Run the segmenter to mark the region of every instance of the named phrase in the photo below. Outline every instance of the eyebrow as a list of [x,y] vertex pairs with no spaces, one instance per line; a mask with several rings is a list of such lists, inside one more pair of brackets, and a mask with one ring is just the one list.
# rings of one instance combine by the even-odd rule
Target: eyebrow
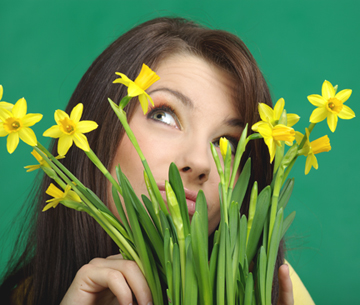
[[[151,91],[148,93],[149,95],[160,91],[164,91],[174,96],[179,100],[186,106],[192,108],[194,108],[194,104],[192,100],[188,97],[180,92],[166,87],[160,87],[162,88],[155,89]],[[235,127],[240,127],[244,129],[245,125],[242,120],[241,120],[237,118],[232,118],[228,119],[224,119],[223,124],[228,126]]]
[[186,106],[192,108],[194,108],[194,104],[190,98],[180,92],[169,88],[163,87],[151,91],[148,93],[149,95],[156,92],[160,91],[164,91],[174,96],[179,100]]

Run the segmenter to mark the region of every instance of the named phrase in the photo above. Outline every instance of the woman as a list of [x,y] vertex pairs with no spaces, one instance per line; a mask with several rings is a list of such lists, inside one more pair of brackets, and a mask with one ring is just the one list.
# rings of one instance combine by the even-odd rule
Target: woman
[[[209,141],[216,143],[221,136],[238,139],[246,122],[250,125],[259,120],[257,106],[259,102],[271,105],[269,90],[253,58],[243,43],[235,36],[223,31],[205,29],[191,22],[177,18],[159,18],[142,24],[123,35],[107,48],[94,62],[84,75],[71,98],[66,110],[68,113],[79,101],[84,104],[83,119],[96,121],[99,125],[98,129],[88,134],[89,145],[101,160],[113,173],[114,166],[119,163],[133,185],[138,195],[145,192],[138,176],[142,171],[117,118],[108,105],[107,97],[118,102],[126,93],[126,87],[112,84],[116,71],[124,73],[131,79],[135,79],[142,64],[146,62],[162,79],[148,89],[156,105],[145,118],[136,103],[130,103],[126,110],[128,117],[158,183],[165,180],[169,163],[173,160],[180,170],[189,197],[201,188],[210,202],[209,215],[209,235],[213,232],[219,221],[216,172],[209,160]],[[46,199],[45,190],[51,181],[45,176],[34,204],[32,222],[27,230],[28,236],[20,236],[9,270],[1,289],[1,298],[8,304],[75,304],[111,304],[117,300],[121,305],[133,303],[132,291],[139,304],[148,304],[152,299],[144,278],[134,263],[120,259],[116,246],[94,220],[84,213],[80,213],[61,206],[41,214]],[[116,213],[110,197],[107,181],[90,161],[85,158],[82,151],[73,147],[61,162],[100,197]],[[261,141],[253,141],[249,146],[245,156],[253,159],[252,182],[257,180],[260,189],[269,184],[272,174],[267,150]],[[287,265],[280,268],[284,260],[284,252],[282,244],[279,250],[276,271],[274,275],[273,304],[292,304],[292,290]],[[21,254],[17,254],[24,238],[28,238]],[[243,203],[241,213],[247,213],[248,205]],[[57,149],[53,144],[53,155]]]

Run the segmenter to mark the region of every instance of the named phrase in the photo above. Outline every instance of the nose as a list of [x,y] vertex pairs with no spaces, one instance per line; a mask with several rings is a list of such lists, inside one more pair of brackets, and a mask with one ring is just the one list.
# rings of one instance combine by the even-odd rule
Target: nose
[[211,162],[212,160],[210,148],[210,144],[205,142],[188,141],[187,143],[183,143],[182,147],[179,151],[179,156],[178,161],[176,164],[179,170],[181,176],[184,182],[198,184],[202,184],[208,181],[210,175],[212,163]]

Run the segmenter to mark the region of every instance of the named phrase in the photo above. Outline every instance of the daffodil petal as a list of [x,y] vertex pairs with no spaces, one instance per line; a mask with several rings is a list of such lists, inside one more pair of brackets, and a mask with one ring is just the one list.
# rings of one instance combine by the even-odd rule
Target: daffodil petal
[[26,128],[21,128],[21,130],[19,130],[19,135],[20,139],[26,143],[27,144],[31,146],[35,146],[37,145],[37,141],[36,136],[33,130],[25,127]]
[[65,112],[59,109],[57,110],[56,110],[54,114],[54,118],[57,123],[59,123],[59,121],[64,119],[67,118],[69,119],[69,115]]
[[335,97],[344,103],[345,102],[348,100],[352,93],[352,90],[350,89],[345,89],[341,91],[336,94]]
[[80,121],[83,111],[83,105],[84,104],[80,103],[73,108],[70,114],[70,119],[74,121],[74,123],[78,123]]
[[113,81],[113,83],[120,83],[125,85],[126,86],[130,85],[128,84],[132,82],[134,82],[128,78],[125,74],[117,72],[114,73],[122,77],[120,78],[118,78]]
[[60,130],[58,125],[53,125],[53,126],[46,130],[43,134],[43,136],[48,137],[54,138],[58,138],[64,135],[64,133]]
[[322,96],[326,99],[327,99],[331,98],[335,96],[335,90],[331,83],[329,81],[325,80],[322,86]]
[[327,117],[328,113],[328,112],[325,107],[321,107],[323,108],[318,108],[314,109],[310,117],[310,122],[315,123],[321,122],[322,121]]
[[59,204],[59,200],[58,200],[51,202],[46,205],[43,209],[42,212],[44,212],[53,207],[54,208]]
[[146,65],[144,64],[143,63],[142,68],[139,74],[136,78],[134,82],[141,88],[144,90],[145,90],[150,87],[153,83],[160,79],[160,77]]
[[259,113],[262,121],[269,122],[273,119],[274,115],[274,111],[271,107],[264,103],[259,103],[258,106]]
[[285,102],[283,98],[280,98],[276,103],[274,109],[274,118],[275,120],[279,120],[284,108],[285,104]]
[[344,119],[351,119],[355,117],[355,115],[354,111],[347,106],[345,105],[344,104],[342,109],[338,114],[339,118]]
[[287,114],[287,125],[288,127],[292,127],[294,125],[299,121],[300,118],[301,117],[296,114]]
[[327,101],[328,100],[325,100],[322,96],[315,94],[307,96],[308,99],[310,103],[317,107],[320,107],[325,105]]
[[4,129],[3,125],[4,124],[0,122],[0,137],[3,137],[8,135],[8,132]]
[[4,86],[0,85],[0,101],[2,99],[3,93],[3,87]]
[[257,132],[258,132],[258,127],[265,122],[260,121],[256,123],[250,128],[254,131]]
[[85,151],[89,151],[90,149],[90,147],[87,139],[86,136],[80,133],[75,133],[73,139],[75,143],[76,146]]
[[144,115],[147,113],[149,107],[148,104],[148,100],[145,94],[141,94],[140,96],[139,94],[139,101],[143,111]]
[[95,122],[93,121],[89,121],[83,120],[85,121],[79,121],[81,122],[77,123],[76,128],[77,132],[82,133],[86,133],[91,131],[97,128],[98,126],[99,125]]
[[331,131],[334,132],[336,129],[338,119],[337,115],[333,113],[329,113],[327,117],[327,123]]
[[131,82],[128,87],[128,95],[132,97],[134,97],[144,93],[144,90],[139,87],[138,85],[133,82]]
[[0,108],[0,121],[4,121],[3,122],[8,118],[13,116],[12,112],[11,112],[8,110],[4,108]]
[[28,165],[30,166],[26,166],[23,168],[27,169],[26,172],[30,172],[36,170],[40,168],[40,165]]
[[10,133],[7,138],[7,149],[10,154],[12,154],[17,147],[19,142],[19,136],[17,132],[13,133]]
[[264,139],[271,137],[272,137],[272,130],[268,123],[263,123],[265,124],[259,124],[258,128],[258,132],[264,137]]
[[8,103],[4,101],[0,102],[0,108],[3,108],[9,111],[12,111],[14,105],[10,103]]
[[295,139],[298,145],[299,144],[300,144],[303,139],[304,135],[301,133],[297,131],[295,133]]
[[58,147],[58,154],[62,156],[65,156],[71,146],[72,146],[73,142],[73,136],[69,136],[67,135],[59,138]]
[[23,98],[22,98],[17,101],[12,110],[12,112],[13,116],[17,118],[21,118],[25,116],[27,111],[27,104],[25,99]]
[[63,191],[58,188],[52,183],[51,182],[48,188],[47,187],[46,194],[47,194],[55,198],[61,198],[63,195]]
[[39,163],[40,163],[43,159],[39,153],[34,149],[31,153]]
[[28,127],[32,126],[41,120],[43,116],[42,114],[26,114],[22,119],[23,126]]
[[81,199],[74,191],[70,190],[68,194],[69,199],[73,200],[74,201],[79,202],[83,201]]

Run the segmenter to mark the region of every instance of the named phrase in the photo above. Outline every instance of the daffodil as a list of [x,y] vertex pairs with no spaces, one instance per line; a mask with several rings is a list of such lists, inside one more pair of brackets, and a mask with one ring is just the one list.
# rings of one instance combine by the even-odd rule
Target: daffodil
[[4,108],[8,110],[8,111],[12,111],[12,109],[14,105],[10,103],[4,102],[6,101],[1,101],[3,94],[3,87],[4,86],[0,85],[0,108]]
[[48,204],[43,208],[43,212],[51,208],[51,207],[55,208],[61,201],[66,200],[71,200],[77,202],[81,202],[80,198],[75,192],[71,190],[71,186],[69,185],[66,186],[64,192],[62,191],[53,184],[51,183],[45,193],[55,198],[47,200]]
[[[27,172],[30,172],[38,169],[43,166],[51,168],[50,167],[48,164],[36,150],[34,150],[30,153],[36,158],[36,160],[40,163],[36,165],[31,165],[23,167],[27,169]],[[57,156],[56,159],[60,159],[64,158],[64,156]]]
[[337,125],[338,117],[342,119],[351,119],[355,117],[355,113],[349,107],[344,104],[352,94],[352,90],[348,89],[343,90],[337,93],[336,94],[336,90],[329,81],[325,80],[322,86],[322,96],[316,94],[308,96],[308,101],[319,108],[314,109],[310,117],[310,123],[317,123],[322,121],[327,117],[327,123],[331,131],[334,132]]
[[[305,175],[307,175],[311,169],[311,166],[318,170],[318,164],[317,159],[315,155],[322,152],[327,152],[331,150],[330,141],[327,135],[324,136],[316,140],[310,142],[309,140],[309,136],[310,134],[308,129],[306,127],[306,140],[303,147],[298,153],[307,157],[306,159],[305,170]],[[296,142],[299,144],[302,142],[304,135],[299,132],[296,132],[295,135]]]
[[[295,138],[295,132],[293,128],[280,124],[273,127],[270,123],[266,122],[259,122],[262,124],[257,124],[256,129],[264,139],[265,143],[268,147],[270,155],[270,164],[273,160],[275,155],[276,150],[276,146],[281,146],[281,141],[285,141],[291,143]],[[254,128],[251,129],[255,131]]]
[[144,63],[140,72],[135,81],[130,80],[127,76],[121,73],[117,72],[115,73],[121,77],[114,80],[113,83],[119,83],[123,84],[128,87],[128,96],[133,97],[139,96],[139,100],[144,114],[146,114],[148,107],[148,103],[154,104],[151,98],[145,91],[147,89],[155,82],[161,78]]
[[68,114],[61,110],[55,110],[55,120],[57,124],[51,127],[42,134],[47,137],[59,138],[58,149],[58,154],[64,157],[73,143],[81,149],[87,152],[90,150],[89,144],[87,139],[84,133],[90,132],[98,127],[97,123],[93,121],[79,121],[82,115],[83,109],[83,105],[84,104],[80,103],[74,107],[69,116]]
[[[271,108],[271,107],[264,103],[260,103],[258,104],[258,108],[261,119],[262,120],[258,122],[253,125],[252,129],[257,132],[257,126],[263,122],[266,122],[272,125],[272,126],[276,126],[278,124],[283,111],[284,110],[285,102],[283,98],[280,98],[275,105],[274,109]],[[288,114],[286,115],[287,119],[287,125],[288,127],[292,127],[294,125],[299,121],[300,117],[296,114]]]
[[226,158],[227,151],[228,147],[228,140],[226,138],[222,137],[221,137],[219,141],[220,151],[224,161]]
[[37,139],[35,133],[29,127],[34,125],[42,119],[42,114],[26,114],[27,110],[27,104],[25,99],[21,98],[15,103],[10,112],[7,108],[0,107],[0,137],[8,136],[7,139],[7,149],[10,154],[14,152],[17,147],[19,142],[19,138],[26,143],[31,146],[37,146]]

